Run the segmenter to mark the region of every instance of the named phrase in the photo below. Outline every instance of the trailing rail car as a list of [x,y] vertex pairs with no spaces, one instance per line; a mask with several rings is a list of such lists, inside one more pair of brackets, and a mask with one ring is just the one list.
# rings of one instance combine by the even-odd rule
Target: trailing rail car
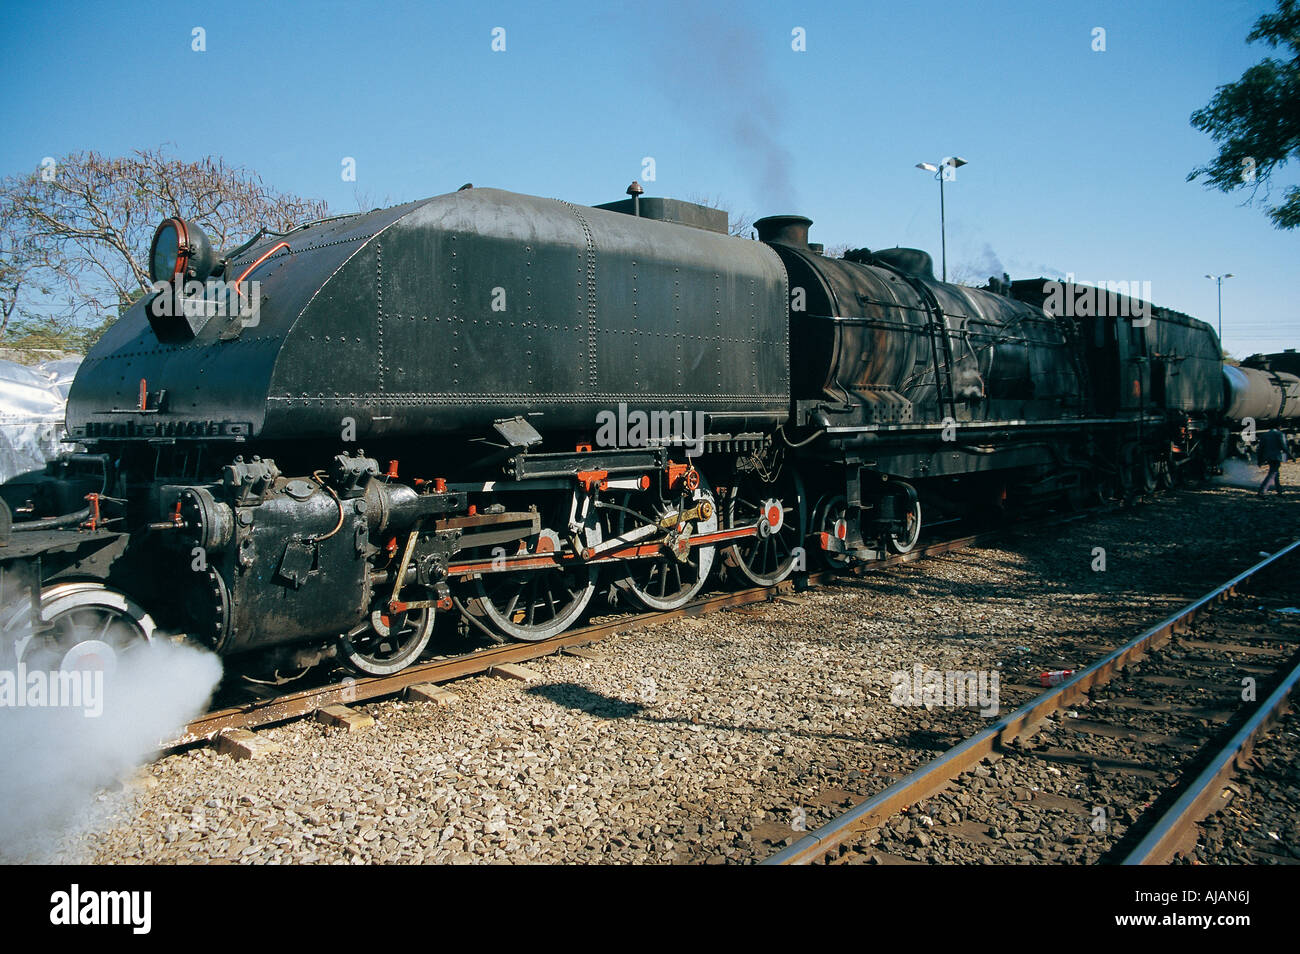
[[1238,365],[1224,365],[1226,416],[1233,426],[1233,449],[1243,457],[1253,454],[1256,435],[1263,430],[1277,429],[1283,432],[1293,456],[1300,441],[1300,355],[1293,348],[1280,353],[1251,355]]
[[228,253],[211,249],[199,225],[176,217],[159,225],[150,254],[154,291],[130,309],[92,349],[71,387],[66,424],[79,450],[0,488],[0,562],[20,599],[5,614],[3,652],[58,667],[132,648],[162,632],[183,634],[225,656],[341,660],[363,674],[394,673],[425,651],[437,614],[452,614],[496,640],[545,640],[578,621],[598,590],[651,609],[675,608],[694,597],[713,573],[751,584],[775,583],[819,560],[839,567],[915,546],[925,521],[1142,490],[1216,464],[1225,435],[1217,340],[1206,324],[1165,311],[1144,325],[1119,316],[1078,318],[1045,311],[1042,282],[971,289],[935,280],[929,255],[915,249],[860,250],[829,260],[807,241],[811,219],[787,214],[760,220],[758,242],[729,236],[725,215],[691,203],[636,197],[597,208],[470,186],[452,194],[254,237]]

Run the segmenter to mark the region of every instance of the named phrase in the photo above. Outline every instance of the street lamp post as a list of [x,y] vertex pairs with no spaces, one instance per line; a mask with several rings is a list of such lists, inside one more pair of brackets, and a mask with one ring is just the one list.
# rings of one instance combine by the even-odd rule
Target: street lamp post
[[955,169],[961,166],[967,164],[967,160],[959,157],[946,157],[937,164],[926,162],[917,163],[916,167],[925,171],[934,173],[939,182],[941,203],[941,240],[942,262],[942,278],[946,283],[946,217],[943,186],[946,179],[955,177]]
[[1234,277],[1232,272],[1217,276],[1208,274],[1204,277],[1216,281],[1218,296],[1218,333],[1222,349],[1222,302],[1221,290],[1222,280]]

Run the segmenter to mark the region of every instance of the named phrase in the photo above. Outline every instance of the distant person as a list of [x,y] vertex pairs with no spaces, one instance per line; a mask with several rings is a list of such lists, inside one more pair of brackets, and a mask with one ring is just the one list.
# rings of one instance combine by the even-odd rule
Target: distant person
[[1268,465],[1268,472],[1258,490],[1260,497],[1265,494],[1270,484],[1274,486],[1274,492],[1281,495],[1280,476],[1280,464],[1287,459],[1287,447],[1285,437],[1280,430],[1272,429],[1260,435],[1257,453],[1257,462],[1259,466]]

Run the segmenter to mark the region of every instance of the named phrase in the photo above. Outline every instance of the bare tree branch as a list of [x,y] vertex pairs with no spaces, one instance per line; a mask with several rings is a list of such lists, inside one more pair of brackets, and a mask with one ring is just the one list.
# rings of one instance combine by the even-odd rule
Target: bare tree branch
[[685,197],[687,201],[725,212],[728,218],[729,225],[728,230],[731,236],[748,237],[753,225],[754,218],[750,212],[734,212],[730,204],[717,197],[691,194]]
[[0,181],[0,337],[13,333],[11,322],[20,317],[48,327],[84,327],[89,313],[93,323],[113,319],[149,286],[148,250],[157,222],[174,215],[195,222],[208,234],[216,250],[226,249],[263,226],[279,231],[328,214],[327,204],[270,189],[256,173],[209,157],[191,163],[174,157],[162,147],[121,157],[106,157],[92,151],[68,155],[55,166]]

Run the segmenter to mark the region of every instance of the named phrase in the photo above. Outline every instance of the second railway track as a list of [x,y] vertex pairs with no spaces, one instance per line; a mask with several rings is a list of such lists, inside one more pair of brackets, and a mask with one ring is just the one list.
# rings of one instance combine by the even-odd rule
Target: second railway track
[[[990,860],[1167,863],[1194,833],[1194,821],[1215,807],[1218,788],[1300,681],[1300,626],[1270,611],[1294,599],[1293,570],[1300,539],[1267,557],[1095,663],[770,857],[767,864]],[[1235,595],[1267,578],[1293,599],[1263,605],[1273,597]]]

